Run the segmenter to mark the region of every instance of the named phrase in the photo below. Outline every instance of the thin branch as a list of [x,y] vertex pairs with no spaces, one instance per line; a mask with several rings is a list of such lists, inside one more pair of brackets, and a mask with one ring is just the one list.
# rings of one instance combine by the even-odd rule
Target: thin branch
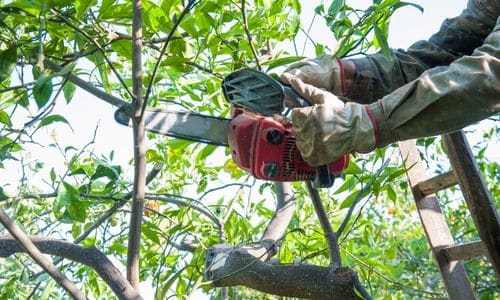
[[146,93],[144,97],[144,101],[142,109],[142,114],[143,114],[147,105],[154,83],[156,79],[157,73],[163,57],[166,53],[166,51],[178,27],[183,19],[194,7],[199,1],[197,0],[189,0],[188,4],[186,5],[181,14],[174,23],[172,28],[169,33],[162,48],[159,56],[156,62],[147,87]]
[[359,192],[356,196],[345,217],[341,225],[337,231],[338,236],[342,235],[351,217],[355,207],[364,196],[365,193],[370,189],[373,184],[375,180],[375,178],[378,178],[381,172],[386,169],[390,162],[390,158],[388,160],[384,162],[380,168],[376,171],[372,178]]
[[[189,202],[177,199],[170,197],[164,197],[155,195],[147,194],[146,197],[148,200],[152,200],[165,202],[185,207],[190,208],[204,215],[218,226],[220,231],[223,226],[221,222],[215,215],[211,210],[202,203],[193,199]],[[200,203],[201,206],[196,205],[190,202]]]
[[405,285],[402,283],[396,280],[390,278],[383,274],[378,270],[353,254],[347,250],[343,248],[342,247],[341,251],[344,252],[356,261],[362,266],[367,269],[370,273],[372,272],[379,276],[382,279],[390,283],[391,284],[399,286],[404,289],[410,290],[417,293],[432,295],[433,296],[444,297],[444,294],[442,293],[433,292],[414,288],[410,286]]
[[187,65],[192,66],[198,69],[214,76],[220,79],[223,79],[224,77],[223,75],[214,71],[210,69],[200,65],[194,62],[192,62],[188,61],[184,63]]
[[246,5],[246,0],[241,0],[241,4],[240,8],[242,16],[242,23],[249,45],[250,48],[254,57],[258,71],[259,70],[263,69],[262,68],[259,61],[259,57],[254,46],[253,45],[253,40],[250,32],[248,27],[248,23],[246,14],[246,10],[245,3]]
[[133,0],[132,41],[132,74],[134,106],[133,126],[134,144],[134,178],[133,193],[128,240],[127,265],[127,278],[133,287],[139,291],[139,267],[141,228],[144,208],[146,179],[146,158],[145,125],[142,110],[143,105],[142,88],[142,27],[143,23],[142,18],[142,0]]
[[[122,275],[121,273],[103,253],[94,247],[84,247],[65,241],[57,239],[35,236],[30,236],[29,241],[34,244],[43,253],[55,256],[63,257],[72,261],[84,264],[94,269],[112,290],[116,294],[119,299],[142,299],[138,293],[132,287]],[[0,257],[7,257],[15,253],[23,252],[26,250],[21,248],[18,242],[11,236],[0,236]]]
[[[85,81],[71,73],[68,73],[63,76],[73,83],[79,87],[104,101],[108,102],[108,103],[117,107],[121,107],[128,106],[129,103],[119,98],[109,94],[100,89],[97,88],[93,85],[87,81]],[[60,72],[63,68],[57,64],[49,60],[45,59],[44,62],[45,67],[52,70],[56,72]]]
[[327,242],[329,250],[330,258],[330,265],[333,267],[342,267],[342,261],[340,255],[338,243],[338,235],[333,230],[330,222],[326,213],[319,194],[318,190],[313,187],[311,181],[307,181],[306,184],[308,190],[315,210],[319,221]]
[[85,32],[70,22],[63,13],[55,9],[52,9],[53,12],[57,13],[64,22],[66,24],[77,32],[81,34],[87,41],[95,46],[101,53],[104,59],[107,63],[117,78],[120,82],[122,86],[133,99],[134,93],[129,88],[120,75],[109,58],[105,50],[95,39],[90,36]]
[[223,186],[218,187],[206,190],[199,198],[200,200],[207,196],[210,193],[223,189],[234,186],[237,186],[251,188],[252,186],[247,184],[239,183],[230,183],[232,184],[227,184]]
[[2,224],[15,239],[28,255],[39,265],[59,284],[75,299],[86,299],[82,292],[63,274],[45,257],[29,238],[10,218],[1,207],[0,210],[0,221]]
[[27,83],[15,86],[11,86],[0,90],[0,94],[15,90],[19,89],[23,89],[35,84],[35,82],[30,82],[28,83]]

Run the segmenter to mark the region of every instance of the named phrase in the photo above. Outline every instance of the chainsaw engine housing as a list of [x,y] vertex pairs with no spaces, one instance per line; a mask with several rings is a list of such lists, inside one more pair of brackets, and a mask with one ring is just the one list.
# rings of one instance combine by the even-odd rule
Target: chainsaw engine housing
[[[237,165],[259,179],[284,182],[285,181],[301,181],[312,180],[316,175],[316,168],[309,165],[303,160],[296,145],[296,141],[291,130],[292,125],[288,122],[278,121],[271,117],[246,111],[238,114],[230,121],[228,131],[228,142],[232,156]],[[333,175],[338,175],[348,166],[348,155],[344,155],[342,158],[328,165],[328,168]]]

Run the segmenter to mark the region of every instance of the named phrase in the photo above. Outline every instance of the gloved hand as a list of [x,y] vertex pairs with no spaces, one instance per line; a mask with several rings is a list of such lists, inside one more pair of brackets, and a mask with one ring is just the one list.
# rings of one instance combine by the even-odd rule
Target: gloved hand
[[330,55],[324,55],[316,58],[306,59],[289,65],[282,75],[282,80],[286,76],[292,76],[301,79],[303,82],[331,92],[339,96],[344,96],[345,92],[345,89],[342,76],[342,62],[337,58]]
[[314,167],[330,163],[338,159],[345,154],[354,151],[363,153],[372,151],[377,146],[377,124],[368,106],[352,102],[344,103],[332,94],[308,84],[297,78],[286,78],[292,87],[306,99],[310,101],[313,106],[293,109],[291,117],[293,125],[292,129],[296,138],[298,148],[306,162]]

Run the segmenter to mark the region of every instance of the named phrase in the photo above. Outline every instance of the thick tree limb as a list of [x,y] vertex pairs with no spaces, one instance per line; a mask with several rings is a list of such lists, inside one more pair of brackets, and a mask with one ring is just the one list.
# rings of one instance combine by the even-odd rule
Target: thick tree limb
[[242,285],[266,293],[283,296],[316,299],[360,299],[354,292],[355,273],[349,268],[324,267],[309,265],[274,265],[261,261],[262,252],[260,247],[257,251],[250,247],[233,248],[226,245],[218,245],[209,249],[206,261],[208,279],[212,280],[212,284],[218,287]]
[[[85,248],[75,244],[57,239],[48,238],[44,237],[30,236],[29,240],[43,253],[51,255],[58,256],[86,265],[94,269],[120,299],[142,299],[138,293],[128,282],[121,273],[101,251],[94,247]],[[25,251],[12,236],[0,236],[0,257],[7,257],[13,254]]]
[[267,251],[266,252],[266,257],[263,257],[263,261],[266,261],[277,253],[277,247],[276,242],[282,239],[291,220],[295,207],[295,198],[290,183],[276,182],[275,186],[277,198],[277,204],[275,213],[266,228],[261,238],[261,242]]
[[[22,249],[56,281],[59,284],[75,299],[86,299],[82,292],[63,274],[55,267],[53,263],[49,261],[31,241],[27,235],[10,219],[3,209],[0,209],[0,221],[8,231],[15,239],[20,249]],[[4,250],[1,246],[0,250]]]
[[139,288],[139,265],[140,249],[141,229],[144,206],[146,179],[146,164],[145,125],[142,110],[143,105],[142,86],[142,19],[142,0],[133,0],[133,7],[132,34],[132,73],[134,105],[133,127],[134,153],[134,182],[132,203],[128,243],[127,262],[127,278],[133,287],[138,290]]

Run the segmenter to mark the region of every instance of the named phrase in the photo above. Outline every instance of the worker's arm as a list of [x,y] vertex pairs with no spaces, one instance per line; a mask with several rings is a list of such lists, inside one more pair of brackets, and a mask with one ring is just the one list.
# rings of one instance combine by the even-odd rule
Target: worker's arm
[[355,59],[339,59],[327,55],[320,57],[306,60],[290,65],[285,72],[301,79],[304,83],[328,90],[339,96],[345,96],[353,101],[361,103],[371,103],[390,93],[399,87],[415,79],[427,69],[435,67],[448,65],[459,57],[472,54],[473,50],[483,44],[485,38],[491,32],[500,13],[500,0],[469,0],[467,8],[457,17],[444,21],[439,31],[427,41],[420,41],[415,43],[407,50],[392,50],[390,59],[379,53]]
[[305,160],[312,165],[321,165],[335,160],[345,153],[353,151],[366,152],[396,141],[440,134],[456,130],[500,112],[500,16],[496,26],[486,39],[483,45],[479,47],[470,55],[459,58],[448,66],[434,68],[426,71],[417,79],[405,85],[374,103],[367,105],[347,101],[344,106],[327,104],[340,101],[326,101],[328,92],[304,83],[292,75],[284,75],[284,79],[292,84],[292,87],[313,103],[325,103],[306,108],[293,109],[292,116],[297,144]]
[[483,45],[475,49],[472,55],[459,58],[446,67],[437,67],[426,71],[418,78],[368,106],[373,114],[378,127],[378,141],[377,146],[384,146],[395,141],[434,135],[445,133],[461,128],[500,112],[500,18],[499,16],[496,26],[486,39]]
[[427,69],[435,67],[448,65],[456,59],[465,55],[471,55],[474,49],[482,45],[486,37],[492,30],[500,13],[500,0],[469,0],[467,7],[459,16],[444,21],[439,31],[426,41],[419,41],[415,43],[406,50],[392,50],[392,61],[379,53],[361,58],[351,60],[355,65],[354,77],[346,78],[349,84],[347,98],[363,103],[370,103],[377,100],[403,85],[415,79]]

